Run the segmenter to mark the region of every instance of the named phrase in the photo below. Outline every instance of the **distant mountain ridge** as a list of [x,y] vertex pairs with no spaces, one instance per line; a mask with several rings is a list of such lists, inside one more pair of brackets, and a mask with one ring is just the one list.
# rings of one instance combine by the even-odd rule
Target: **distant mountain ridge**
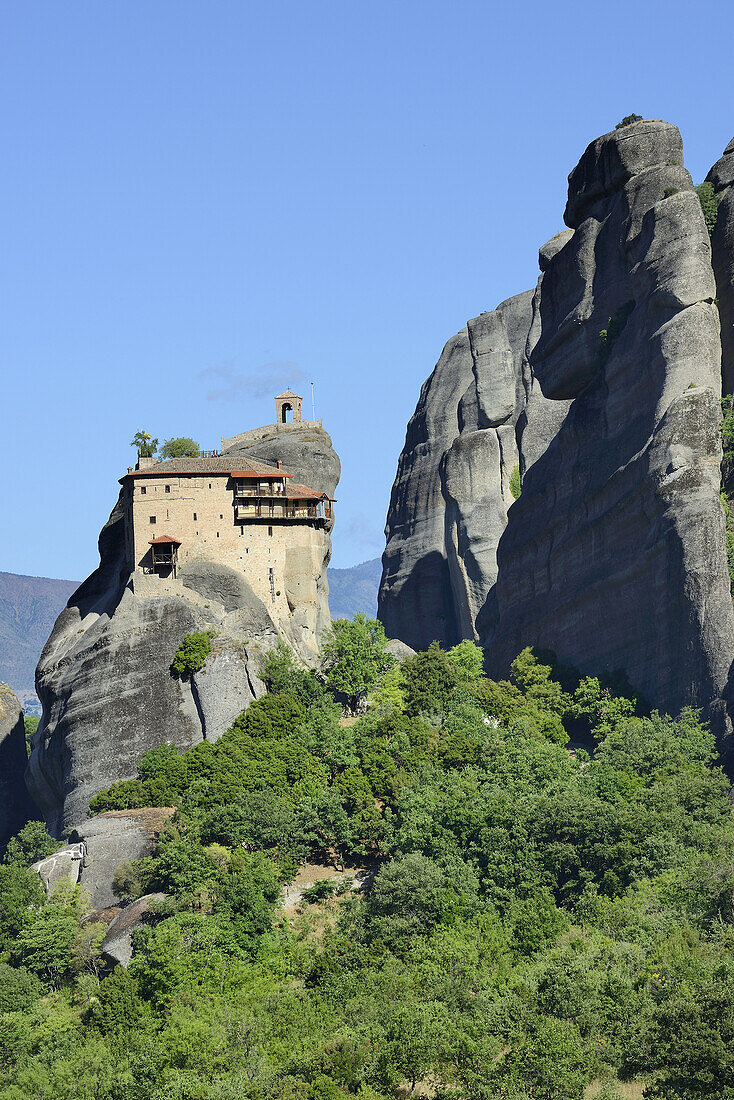
[[0,679],[11,686],[25,708],[32,712],[41,710],[35,692],[35,668],[42,649],[60,612],[78,586],[78,582],[0,572]]
[[[80,582],[0,572],[0,679],[11,686],[27,712],[40,714],[40,705],[35,692],[35,670],[42,649],[57,617]],[[377,558],[349,568],[328,570],[330,590],[329,604],[332,618],[351,618],[358,610],[374,617],[377,609],[377,593],[381,572],[381,560]]]

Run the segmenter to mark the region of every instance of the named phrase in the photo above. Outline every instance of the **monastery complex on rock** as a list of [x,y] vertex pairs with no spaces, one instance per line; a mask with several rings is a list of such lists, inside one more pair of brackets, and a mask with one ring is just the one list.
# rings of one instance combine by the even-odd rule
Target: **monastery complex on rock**
[[[225,565],[244,575],[255,593],[277,615],[288,611],[290,589],[301,578],[321,569],[323,530],[333,517],[333,499],[323,492],[298,483],[279,460],[275,466],[242,454],[223,456],[214,454],[196,458],[179,458],[160,461],[143,457],[122,477],[126,549],[136,595],[172,595],[180,585],[178,575],[188,560],[207,561]],[[288,390],[276,398],[277,430],[307,427],[301,418],[302,398]],[[255,429],[236,438],[257,437],[264,429]]]

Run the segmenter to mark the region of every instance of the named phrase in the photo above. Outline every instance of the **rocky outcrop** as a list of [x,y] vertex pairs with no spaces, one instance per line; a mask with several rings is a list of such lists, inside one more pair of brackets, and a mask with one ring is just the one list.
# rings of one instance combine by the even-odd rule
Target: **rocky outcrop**
[[69,830],[69,842],[50,856],[32,865],[31,870],[39,875],[47,893],[51,893],[61,881],[80,884],[87,893],[91,910],[99,912],[120,905],[119,900],[113,890],[114,875],[120,864],[152,855],[161,832],[171,820],[175,810],[168,807],[156,807],[103,813]]
[[[84,820],[91,796],[114,782],[135,776],[139,756],[166,741],[183,750],[204,739],[217,740],[251,701],[265,692],[259,672],[262,653],[282,638],[307,662],[318,658],[318,637],[329,621],[326,567],[332,550],[328,531],[305,525],[294,532],[294,546],[286,552],[287,612],[275,620],[240,572],[214,561],[186,560],[175,581],[161,582],[159,595],[136,594],[126,558],[122,504],[119,500],[100,536],[100,567],[78,589],[56,622],[37,669],[37,691],[43,705],[43,717],[29,763],[27,783],[53,834]],[[186,633],[213,630],[213,650],[203,670],[188,679],[171,674],[172,659]]]
[[425,648],[434,638],[447,645],[478,636],[477,620],[497,578],[496,552],[513,499],[510,484],[514,472],[531,464],[542,452],[565,414],[565,407],[546,401],[533,383],[525,355],[527,339],[537,311],[537,291],[518,295],[472,320],[448,342],[432,374],[424,386],[408,429],[389,506],[378,612],[389,636],[399,638],[414,648]]
[[734,138],[706,177],[712,183],[718,200],[717,217],[711,239],[713,266],[716,281],[721,330],[723,387],[726,394],[734,394]]
[[657,707],[675,713],[685,704],[708,707],[724,693],[734,648],[734,622],[724,546],[724,518],[719,499],[719,441],[720,345],[708,236],[697,197],[684,164],[678,129],[660,121],[625,127],[592,143],[571,175],[565,220],[575,233],[549,262],[541,285],[539,334],[530,354],[530,366],[546,398],[573,401],[567,416],[546,450],[525,473],[522,490],[498,549],[498,578],[485,634],[491,668],[499,674],[526,644],[551,648],[562,661],[591,674],[624,669],[634,687]]
[[114,874],[120,864],[152,855],[159,835],[170,821],[174,812],[172,808],[157,807],[104,813],[78,824],[71,832],[69,838],[71,844],[76,844],[82,848],[83,854],[78,880],[88,892],[93,910],[101,910],[121,904],[112,889]]
[[25,786],[24,777],[27,760],[23,710],[17,698],[8,685],[0,682],[0,852],[8,841],[26,822],[29,818],[38,816]]
[[154,893],[143,896],[124,908],[111,922],[101,946],[101,951],[104,958],[111,966],[118,964],[126,967],[132,958],[133,950],[133,933],[147,923],[150,919],[149,910],[151,902],[159,902],[165,900],[165,895],[161,893]]
[[[590,674],[622,670],[652,705],[676,713],[685,703],[706,708],[724,732],[723,704],[734,647],[734,629],[720,500],[720,340],[709,240],[699,201],[684,165],[678,129],[663,122],[645,122],[622,128],[592,143],[571,175],[565,219],[569,228],[541,249],[539,287],[472,322],[448,343],[411,419],[388,514],[379,612],[388,633],[421,648],[435,637],[447,644],[477,636],[488,650],[489,668],[499,676],[526,644],[554,650],[560,660]],[[722,323],[731,337],[734,308],[730,198],[734,199],[734,142],[710,175],[721,198],[714,242]],[[516,462],[522,475],[522,496],[508,500],[507,479]]]

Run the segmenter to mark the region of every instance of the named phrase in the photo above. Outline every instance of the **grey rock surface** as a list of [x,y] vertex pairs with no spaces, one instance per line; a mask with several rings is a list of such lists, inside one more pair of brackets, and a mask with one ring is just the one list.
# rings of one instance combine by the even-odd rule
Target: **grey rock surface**
[[711,239],[713,267],[716,281],[721,331],[723,388],[726,394],[734,393],[734,139],[727,147],[723,155],[706,177],[713,185],[719,202],[717,219]]
[[38,874],[47,893],[51,893],[60,882],[66,881],[74,885],[79,881],[84,858],[84,845],[80,843],[72,843],[62,847],[52,855],[33,864],[30,869],[34,873]]
[[8,685],[0,682],[0,851],[8,841],[26,822],[29,818],[37,815],[25,785],[24,776],[27,760],[23,710],[19,701]]
[[725,690],[734,648],[734,627],[725,552],[724,518],[719,499],[720,343],[709,242],[697,196],[683,166],[682,142],[675,126],[646,121],[593,141],[570,177],[566,221],[575,233],[548,262],[540,287],[539,324],[529,362],[546,398],[573,403],[547,448],[524,473],[523,488],[498,547],[498,579],[482,623],[491,671],[501,675],[524,645],[554,649],[560,660],[590,674],[625,669],[632,684],[655,706],[675,714],[684,704],[710,708]]
[[[447,646],[480,635],[477,621],[496,580],[496,552],[513,498],[509,487],[514,468],[525,468],[541,454],[565,414],[565,408],[546,400],[533,384],[526,358],[526,344],[537,310],[537,291],[518,295],[472,320],[447,343],[433,373],[424,385],[408,429],[389,506],[378,612],[388,634],[419,650],[436,638]],[[549,242],[549,256],[559,246]]]
[[76,826],[70,833],[70,843],[82,849],[83,854],[77,880],[89,892],[92,908],[98,910],[120,904],[112,888],[113,877],[118,866],[125,861],[139,859],[152,854],[159,834],[173,816],[173,809],[164,807],[110,812],[99,815]]
[[[37,672],[37,690],[45,709],[28,765],[26,782],[52,833],[57,834],[85,818],[91,796],[113,783],[136,775],[138,757],[167,740],[183,750],[211,735],[215,740],[263,688],[254,668],[249,670],[247,643],[257,642],[265,648],[279,637],[273,622],[255,607],[251,590],[239,601],[232,601],[230,589],[221,592],[232,612],[212,597],[209,607],[178,596],[136,597],[126,583],[128,577],[121,548],[122,528],[115,509],[100,538],[101,567],[81,586],[60,616],[41,656]],[[171,674],[171,662],[185,634],[211,628],[218,632],[212,664],[196,679],[180,679]],[[236,662],[223,657],[229,651],[237,652]],[[230,675],[236,664],[237,677]]]
[[102,954],[106,961],[112,965],[118,964],[127,967],[132,957],[133,951],[132,939],[134,931],[146,924],[146,914],[148,914],[150,903],[164,900],[165,895],[161,893],[153,893],[144,896],[127,906],[111,921],[101,947]]

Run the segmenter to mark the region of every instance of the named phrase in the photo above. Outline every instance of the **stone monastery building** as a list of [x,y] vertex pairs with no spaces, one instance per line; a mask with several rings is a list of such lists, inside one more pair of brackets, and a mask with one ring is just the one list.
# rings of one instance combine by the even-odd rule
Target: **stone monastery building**
[[[290,561],[319,553],[319,537],[332,517],[333,499],[322,492],[297,483],[279,461],[275,466],[242,454],[229,457],[213,456],[159,460],[142,457],[122,478],[127,553],[135,593],[142,595],[169,594],[178,587],[177,573],[188,561],[203,560],[225,565],[245,575],[256,595],[276,613],[287,613],[287,573]],[[302,399],[288,390],[276,398],[277,421],[285,429],[301,425]],[[293,413],[293,422],[285,420],[284,407]]]

